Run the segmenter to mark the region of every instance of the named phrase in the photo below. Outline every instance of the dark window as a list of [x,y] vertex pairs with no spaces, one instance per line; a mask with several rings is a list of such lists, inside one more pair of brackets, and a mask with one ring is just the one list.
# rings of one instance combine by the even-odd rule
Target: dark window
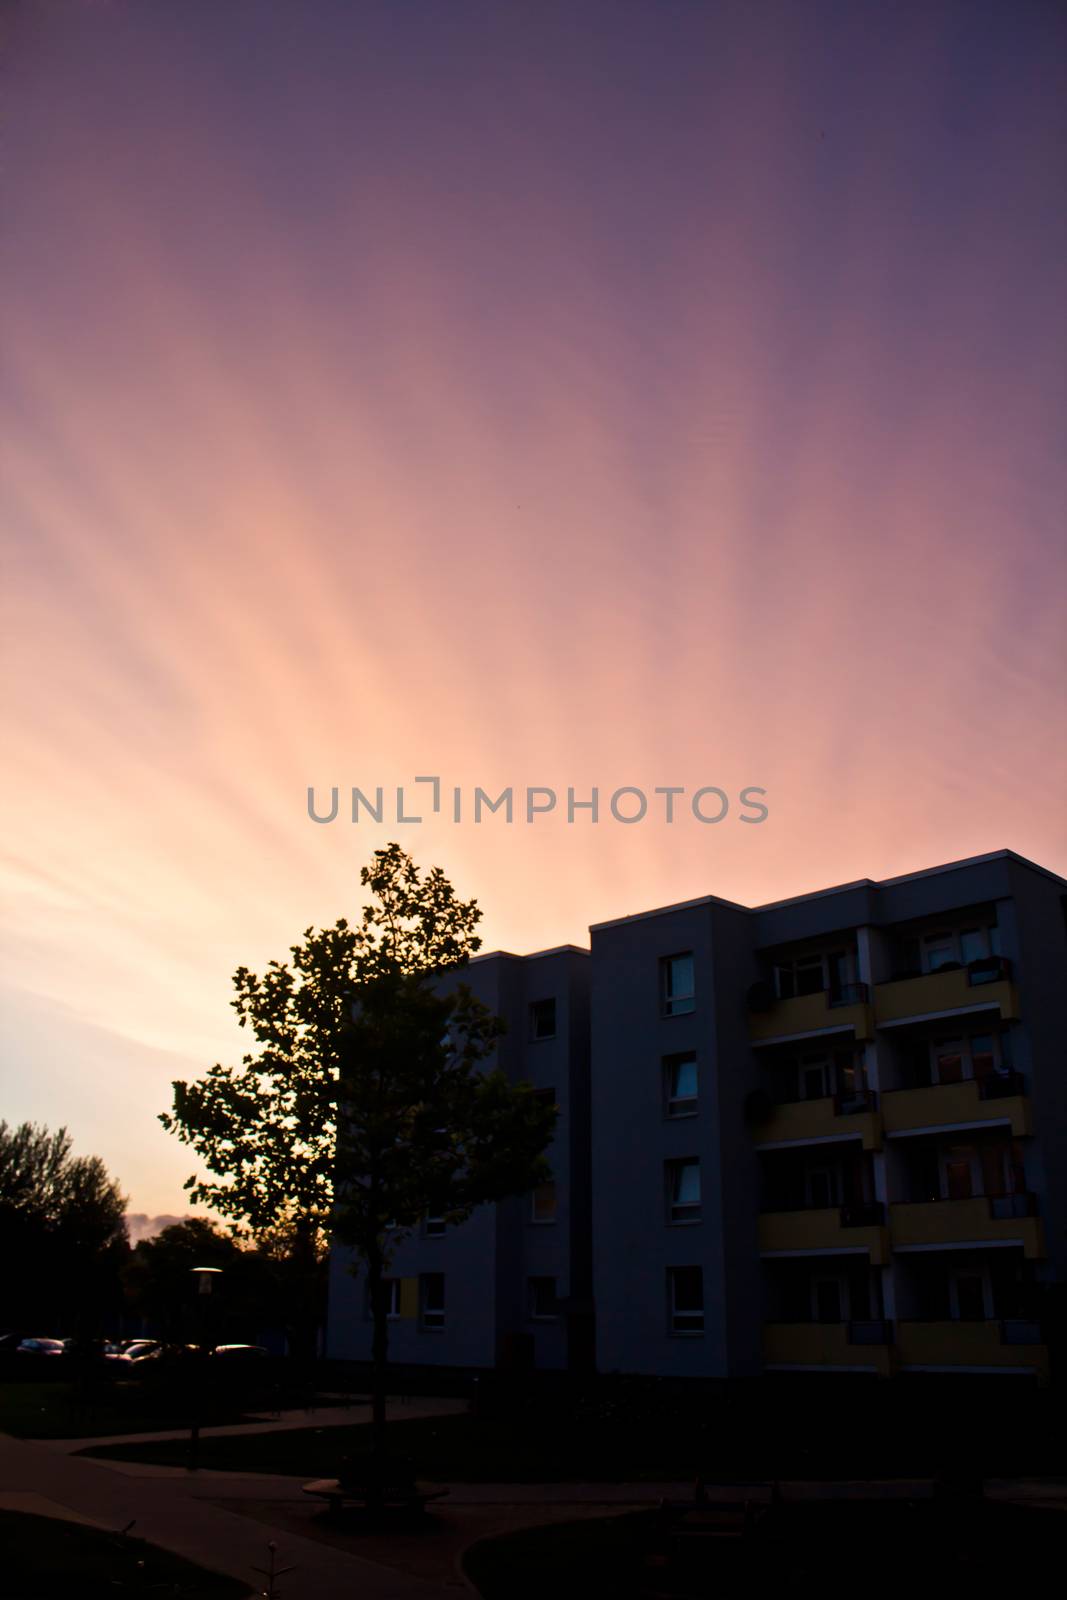
[[438,1273],[422,1274],[420,1281],[420,1291],[423,1326],[427,1328],[443,1328],[445,1324],[445,1279],[443,1274]]
[[552,1277],[531,1277],[528,1281],[528,1295],[529,1315],[532,1320],[555,1320],[558,1315],[558,1306],[556,1292],[556,1279]]
[[427,1216],[424,1220],[424,1234],[428,1237],[439,1237],[444,1235],[446,1231],[446,1223],[444,1217],[434,1216]]
[[668,1220],[672,1223],[698,1222],[701,1218],[701,1177],[699,1160],[694,1158],[666,1162]]
[[674,1333],[702,1333],[704,1329],[704,1302],[702,1268],[697,1266],[671,1268],[668,1273],[668,1294],[670,1330]]
[[694,962],[692,952],[662,958],[660,965],[661,979],[661,1006],[664,1015],[675,1015],[692,1012],[695,1008],[695,991]]
[[531,1003],[529,1008],[530,1022],[530,1040],[542,1040],[554,1038],[556,1034],[556,1001],[554,997],[537,1000]]
[[690,1052],[666,1057],[663,1064],[667,1116],[674,1117],[687,1116],[696,1113],[698,1102],[698,1075],[696,1053]]

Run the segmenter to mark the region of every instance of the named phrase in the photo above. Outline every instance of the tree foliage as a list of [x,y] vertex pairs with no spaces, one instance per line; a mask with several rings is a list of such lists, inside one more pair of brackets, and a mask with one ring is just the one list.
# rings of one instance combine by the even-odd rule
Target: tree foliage
[[368,1273],[375,1314],[377,1364],[384,1363],[385,1313],[380,1303],[382,1275],[399,1240],[429,1213],[460,1223],[477,1205],[530,1189],[550,1175],[543,1154],[551,1138],[556,1113],[525,1084],[512,1084],[501,1070],[485,1070],[503,1027],[461,980],[462,967],[479,948],[477,903],[460,900],[440,868],[422,873],[398,844],[389,844],[361,872],[362,887],[371,893],[357,925],[341,919],[329,930],[307,929],[287,962],[272,961],[261,976],[241,967],[234,976],[234,1010],[256,1044],[237,1068],[216,1064],[198,1083],[175,1082],[173,1110],[162,1117],[163,1125],[196,1150],[211,1175],[188,1179],[191,1196],[255,1231],[279,1227],[303,1232],[306,1240],[329,1231],[353,1247]]
[[98,1156],[74,1156],[71,1137],[65,1127],[54,1131],[28,1122],[15,1127],[0,1121],[0,1241],[5,1263],[7,1319],[32,1326],[37,1334],[60,1328],[67,1334],[92,1328],[117,1307],[117,1272],[128,1250],[124,1217],[126,1199]]

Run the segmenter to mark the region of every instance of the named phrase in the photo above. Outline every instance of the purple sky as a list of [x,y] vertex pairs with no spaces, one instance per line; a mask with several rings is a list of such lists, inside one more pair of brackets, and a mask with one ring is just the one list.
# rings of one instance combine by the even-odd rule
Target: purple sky
[[496,826],[427,822],[402,841],[484,904],[486,944],[522,950],[583,938],[588,922],[711,891],[750,903],[1007,846],[1066,871],[1063,552],[1065,16],[1053,3],[518,3],[55,0],[5,15],[0,512],[7,546],[3,1115],[69,1123],[80,1147],[104,1154],[143,1211],[180,1211],[188,1157],[154,1125],[171,1080],[238,1052],[227,1009],[231,970],[280,956],[304,927],[356,909],[359,866],[396,825],[314,828],[303,809],[306,785],[389,785],[429,772],[463,787],[716,785],[767,788],[768,823]]

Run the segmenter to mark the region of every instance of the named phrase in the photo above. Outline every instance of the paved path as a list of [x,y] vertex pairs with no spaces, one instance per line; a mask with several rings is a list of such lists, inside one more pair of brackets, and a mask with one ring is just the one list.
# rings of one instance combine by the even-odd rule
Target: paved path
[[[266,1566],[268,1540],[276,1539],[279,1564],[297,1568],[285,1581],[286,1600],[404,1600],[442,1593],[443,1587],[465,1588],[458,1576],[451,1585],[420,1577],[287,1530],[280,1531],[204,1497],[211,1494],[211,1484],[186,1474],[183,1481],[109,1471],[104,1463],[62,1455],[42,1444],[0,1435],[0,1505],[70,1516],[116,1531],[134,1521],[134,1534],[212,1570],[226,1573],[253,1586],[256,1568]],[[262,1483],[244,1478],[243,1486],[249,1498],[262,1498]],[[238,1475],[229,1474],[231,1492],[243,1487]]]
[[[276,1413],[252,1413],[254,1421],[202,1427],[201,1439],[236,1435],[253,1436],[291,1430],[369,1424],[371,1420],[370,1402],[351,1405],[294,1409]],[[94,1447],[117,1444],[181,1440],[189,1437],[189,1428],[42,1441],[48,1449],[67,1454]],[[461,1399],[432,1397],[405,1399],[390,1397],[387,1403],[390,1421],[449,1415],[465,1412],[468,1408],[467,1402]]]

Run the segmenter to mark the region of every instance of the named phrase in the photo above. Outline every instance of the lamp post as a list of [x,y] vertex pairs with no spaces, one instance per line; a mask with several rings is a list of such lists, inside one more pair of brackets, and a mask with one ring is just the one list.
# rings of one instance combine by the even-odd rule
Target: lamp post
[[201,1380],[203,1372],[201,1364],[208,1356],[207,1341],[210,1297],[214,1291],[216,1279],[222,1277],[222,1269],[204,1266],[190,1268],[190,1274],[196,1279],[200,1344],[195,1358],[197,1369],[192,1390],[192,1418],[190,1430],[189,1457],[188,1467],[190,1471],[197,1470],[200,1426],[199,1421]]

